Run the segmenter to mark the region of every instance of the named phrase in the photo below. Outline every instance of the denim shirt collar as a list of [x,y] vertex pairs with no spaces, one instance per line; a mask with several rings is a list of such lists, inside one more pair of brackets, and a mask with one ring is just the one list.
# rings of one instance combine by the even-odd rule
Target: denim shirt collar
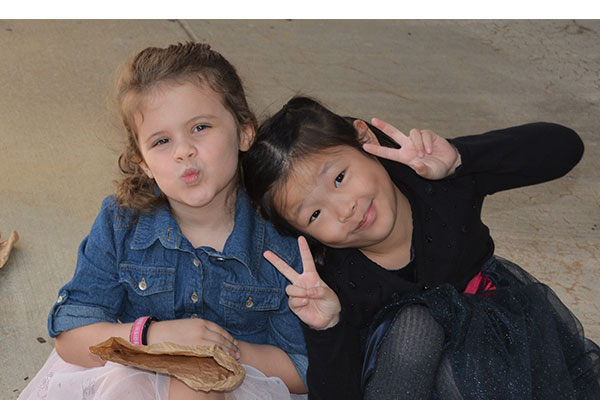
[[[243,189],[239,187],[237,194],[234,222],[234,229],[226,241],[223,252],[219,252],[209,247],[200,247],[211,256],[237,260],[245,265],[249,270],[253,277],[257,277],[259,267],[263,258],[266,223],[253,209],[247,195]],[[166,202],[157,208],[154,212],[141,214],[138,220],[136,229],[130,246],[132,250],[145,250],[158,240],[167,249],[177,250],[194,251],[192,245],[182,234],[178,224],[171,213],[169,206]]]

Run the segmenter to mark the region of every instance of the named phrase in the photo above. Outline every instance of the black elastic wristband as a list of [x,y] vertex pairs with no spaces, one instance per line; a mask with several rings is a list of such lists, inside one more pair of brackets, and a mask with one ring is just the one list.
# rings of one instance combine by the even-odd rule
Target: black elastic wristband
[[153,317],[149,317],[145,322],[145,323],[142,329],[141,336],[141,341],[142,345],[147,345],[147,334],[149,327],[152,322],[159,321],[157,318]]

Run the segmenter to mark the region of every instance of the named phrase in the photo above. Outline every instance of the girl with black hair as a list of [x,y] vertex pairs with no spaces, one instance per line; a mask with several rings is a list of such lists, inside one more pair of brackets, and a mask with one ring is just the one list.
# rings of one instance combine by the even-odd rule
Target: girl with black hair
[[485,196],[504,190],[545,182],[566,175],[583,155],[583,143],[574,130],[552,123],[535,123],[446,140],[431,130],[411,130],[408,136],[377,118],[370,125],[361,120],[336,115],[314,100],[297,96],[261,125],[254,142],[242,161],[245,187],[261,214],[282,231],[297,236],[305,270],[299,274],[271,251],[264,255],[292,283],[287,288],[290,307],[302,321],[309,354],[308,383],[310,399],[551,399],[600,399],[600,348],[584,336],[581,324],[551,290],[515,264],[494,255],[494,243],[480,215]]

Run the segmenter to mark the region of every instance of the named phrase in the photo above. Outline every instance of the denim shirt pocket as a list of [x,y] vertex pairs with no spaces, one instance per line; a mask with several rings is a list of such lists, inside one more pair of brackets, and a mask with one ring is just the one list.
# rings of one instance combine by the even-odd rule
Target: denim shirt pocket
[[247,335],[256,333],[266,329],[270,314],[280,308],[280,304],[282,293],[282,289],[278,287],[262,287],[230,284],[226,282],[223,283],[219,301],[224,310],[223,315],[226,329],[235,335]]
[[148,315],[156,317],[162,320],[171,319],[175,318],[174,299],[175,268],[169,267],[147,266],[142,266],[126,263],[121,263],[119,267],[119,279],[121,283],[125,284],[128,304],[125,305],[125,313],[128,319],[134,319],[139,317]]

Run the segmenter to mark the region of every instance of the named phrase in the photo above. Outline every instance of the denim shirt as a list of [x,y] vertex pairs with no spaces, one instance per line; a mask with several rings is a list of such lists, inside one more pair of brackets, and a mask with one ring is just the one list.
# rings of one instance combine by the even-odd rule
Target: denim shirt
[[77,266],[72,280],[62,287],[48,317],[48,329],[51,337],[56,337],[60,332],[98,322],[132,322],[138,317],[150,315],[162,320],[198,317],[215,322],[227,330],[237,339],[253,343],[274,345],[286,352],[295,365],[305,383],[307,362],[305,343],[299,321],[289,308],[285,287],[290,283],[262,256],[265,250],[270,249],[293,267],[301,271],[301,260],[295,238],[282,236],[254,212],[245,191],[239,189],[236,203],[234,228],[221,253],[209,247],[194,248],[184,236],[166,204],[152,213],[143,213],[134,221],[130,212],[118,206],[114,195],[106,198],[89,234],[82,242],[78,251]]

